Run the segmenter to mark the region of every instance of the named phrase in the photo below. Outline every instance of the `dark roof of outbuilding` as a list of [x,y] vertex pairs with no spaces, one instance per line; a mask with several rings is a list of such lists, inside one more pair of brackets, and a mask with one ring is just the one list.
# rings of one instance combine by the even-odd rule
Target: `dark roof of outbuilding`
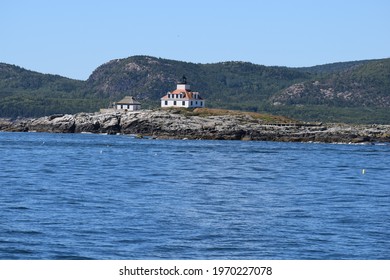
[[118,104],[123,104],[121,105],[126,104],[139,105],[141,104],[137,101],[131,96],[125,96],[123,99],[115,103]]

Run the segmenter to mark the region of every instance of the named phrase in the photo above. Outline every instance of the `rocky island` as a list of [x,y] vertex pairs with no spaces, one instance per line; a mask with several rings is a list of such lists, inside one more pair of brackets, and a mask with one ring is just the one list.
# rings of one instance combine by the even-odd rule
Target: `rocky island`
[[127,112],[95,113],[81,113],[72,115],[64,114],[53,115],[45,117],[21,119],[0,119],[0,131],[25,132],[79,133],[133,134],[142,137],[147,136],[162,139],[207,139],[230,140],[278,141],[289,142],[314,142],[337,143],[357,143],[390,142],[390,125],[355,125],[339,124],[305,123],[294,121],[286,118],[263,114],[235,111],[199,108],[194,110],[167,109]]

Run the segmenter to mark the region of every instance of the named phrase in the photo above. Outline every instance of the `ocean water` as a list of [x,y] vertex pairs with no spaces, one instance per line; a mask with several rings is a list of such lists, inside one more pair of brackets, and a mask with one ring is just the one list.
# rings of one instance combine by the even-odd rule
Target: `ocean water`
[[230,141],[154,140],[115,135],[23,133],[0,133],[0,259],[390,259],[390,145],[351,145]]

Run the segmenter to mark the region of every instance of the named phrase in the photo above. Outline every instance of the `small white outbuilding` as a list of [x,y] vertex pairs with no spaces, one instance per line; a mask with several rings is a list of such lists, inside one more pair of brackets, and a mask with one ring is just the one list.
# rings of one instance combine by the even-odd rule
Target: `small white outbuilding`
[[114,108],[117,110],[123,110],[134,111],[141,110],[141,103],[140,103],[137,101],[131,96],[125,96],[123,99],[115,103],[114,104]]

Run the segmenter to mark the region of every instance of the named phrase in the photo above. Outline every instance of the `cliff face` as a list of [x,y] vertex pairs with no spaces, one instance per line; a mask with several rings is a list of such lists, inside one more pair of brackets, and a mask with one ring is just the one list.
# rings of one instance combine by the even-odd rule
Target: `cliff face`
[[25,131],[67,133],[79,133],[83,132],[117,134],[132,134],[167,139],[209,139],[232,140],[256,140],[260,141],[329,142],[357,143],[364,142],[390,142],[390,126],[381,125],[371,126],[353,126],[336,124],[332,125],[289,123],[287,119],[279,120],[265,120],[249,114],[220,114],[216,115],[188,114],[175,110],[147,110],[135,112],[102,114],[92,114],[84,113],[73,115],[56,115],[34,119],[28,119],[13,121],[4,119],[0,120],[0,131]]

